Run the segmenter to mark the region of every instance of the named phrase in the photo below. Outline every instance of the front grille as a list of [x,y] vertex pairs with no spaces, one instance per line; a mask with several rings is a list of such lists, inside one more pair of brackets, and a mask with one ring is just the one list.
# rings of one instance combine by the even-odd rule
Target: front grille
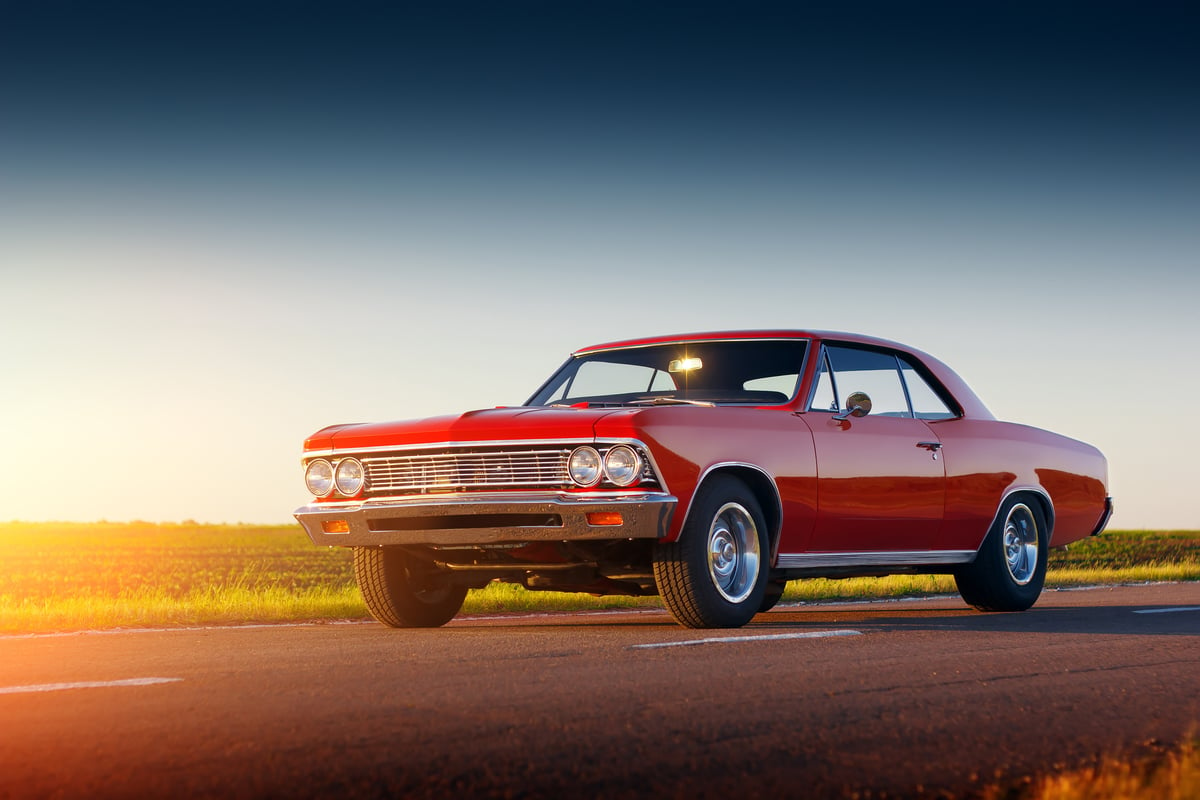
[[570,449],[547,449],[543,450],[527,450],[394,455],[361,459],[366,471],[368,493],[405,493],[522,487],[561,487],[570,483],[567,468]]

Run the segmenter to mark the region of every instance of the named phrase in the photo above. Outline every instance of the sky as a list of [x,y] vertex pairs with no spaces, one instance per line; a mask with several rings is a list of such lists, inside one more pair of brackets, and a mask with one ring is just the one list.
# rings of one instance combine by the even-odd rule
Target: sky
[[330,423],[413,418],[523,402],[573,349],[627,337],[713,329],[804,328],[858,331],[913,344],[954,366],[998,417],[1050,429],[1095,444],[1109,457],[1115,528],[1200,528],[1191,475],[1200,437],[1197,419],[1200,274],[1200,25],[1184,4],[833,4],[441,3],[82,3],[0,3],[0,406],[9,456],[0,463],[0,519],[284,523],[306,501],[299,459],[305,436]]

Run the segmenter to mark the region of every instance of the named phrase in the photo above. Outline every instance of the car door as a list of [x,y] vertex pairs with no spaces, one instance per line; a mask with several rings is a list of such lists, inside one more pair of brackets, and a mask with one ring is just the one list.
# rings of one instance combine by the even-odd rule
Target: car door
[[[938,453],[941,444],[931,426],[915,416],[896,352],[837,344],[825,346],[812,402],[804,416],[813,434],[817,466],[818,513],[809,552],[843,553],[929,551],[935,546],[943,518],[946,487],[944,464]],[[870,410],[863,414],[867,406],[859,393],[870,399]]]

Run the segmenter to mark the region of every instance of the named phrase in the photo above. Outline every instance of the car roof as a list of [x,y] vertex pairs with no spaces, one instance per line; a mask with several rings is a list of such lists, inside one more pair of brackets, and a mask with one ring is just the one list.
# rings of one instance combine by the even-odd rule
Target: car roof
[[588,346],[575,351],[572,355],[580,355],[608,350],[632,348],[652,345],[698,341],[772,339],[828,339],[897,348],[908,351],[913,349],[898,342],[865,335],[845,332],[813,330],[777,329],[766,329],[762,330],[735,330],[664,335],[619,341]]

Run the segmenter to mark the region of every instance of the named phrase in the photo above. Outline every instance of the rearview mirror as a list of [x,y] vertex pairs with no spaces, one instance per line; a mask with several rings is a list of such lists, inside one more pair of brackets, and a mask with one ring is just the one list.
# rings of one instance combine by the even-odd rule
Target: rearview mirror
[[846,411],[834,416],[834,420],[843,421],[852,416],[858,418],[864,417],[870,413],[872,406],[872,401],[866,393],[862,392],[854,392],[848,396],[846,403]]

